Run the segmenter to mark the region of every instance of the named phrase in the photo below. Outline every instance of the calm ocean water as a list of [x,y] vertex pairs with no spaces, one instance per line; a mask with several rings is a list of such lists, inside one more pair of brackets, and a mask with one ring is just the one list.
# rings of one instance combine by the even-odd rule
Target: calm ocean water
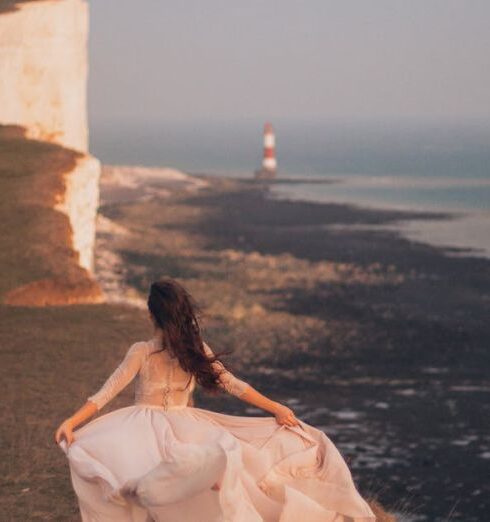
[[[336,184],[314,185],[307,184],[279,185],[273,191],[274,197],[355,204],[373,207],[455,211],[460,218],[449,222],[433,221],[404,222],[399,228],[409,237],[436,244],[473,249],[472,254],[490,256],[490,124],[385,124],[381,123],[333,124],[276,122],[278,163],[281,177],[331,177],[342,181]],[[93,153],[105,163],[130,165],[169,166],[193,173],[223,174],[248,178],[261,162],[261,122],[231,123],[201,123],[190,125],[98,125],[91,128],[91,146]]]

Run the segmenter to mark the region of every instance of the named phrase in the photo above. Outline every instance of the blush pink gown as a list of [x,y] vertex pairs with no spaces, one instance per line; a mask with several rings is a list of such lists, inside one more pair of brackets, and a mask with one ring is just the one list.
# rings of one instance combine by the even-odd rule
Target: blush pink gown
[[[247,417],[227,415],[188,406],[190,395],[195,386],[195,378],[184,371],[167,350],[160,352],[157,338],[133,344],[122,361],[98,392],[88,398],[100,409],[136,377],[135,404],[98,417],[74,432],[75,439],[68,448],[64,439],[60,444],[68,459],[72,483],[77,495],[82,521],[160,522],[374,522],[375,515],[357,490],[345,461],[330,439],[321,431],[301,421],[299,428],[278,425],[274,417]],[[220,378],[222,388],[239,398],[249,385],[225,370]],[[207,353],[214,353],[205,343]]]

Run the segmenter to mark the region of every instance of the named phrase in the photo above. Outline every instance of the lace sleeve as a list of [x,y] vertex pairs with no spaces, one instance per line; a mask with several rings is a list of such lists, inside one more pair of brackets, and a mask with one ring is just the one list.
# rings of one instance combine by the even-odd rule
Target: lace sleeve
[[[246,390],[249,386],[248,383],[238,378],[225,368],[223,364],[219,361],[215,361],[212,366],[219,372],[220,387],[230,394],[239,397],[243,395]],[[210,356],[214,356],[214,353],[210,347],[205,343],[203,343],[206,354]]]
[[127,352],[124,358],[98,391],[86,399],[94,403],[99,410],[111,400],[127,386],[131,382],[138,372],[141,366],[142,360],[144,343],[139,342],[132,345]]

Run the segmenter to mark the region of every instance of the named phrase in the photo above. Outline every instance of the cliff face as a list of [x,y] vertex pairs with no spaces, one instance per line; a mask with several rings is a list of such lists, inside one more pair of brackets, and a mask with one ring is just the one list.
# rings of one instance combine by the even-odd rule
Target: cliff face
[[[0,4],[0,124],[22,126],[24,143],[16,142],[20,150],[24,148],[33,149],[33,140],[59,146],[57,154],[62,154],[61,146],[76,159],[62,170],[53,171],[53,176],[61,180],[61,186],[44,201],[50,201],[51,208],[67,217],[68,231],[64,236],[65,245],[75,253],[73,258],[80,268],[92,272],[94,252],[96,215],[99,202],[99,188],[100,166],[99,161],[87,153],[88,135],[86,101],[87,67],[88,4],[83,0],[45,0],[41,1],[11,1]],[[38,163],[37,171],[45,173],[51,167]],[[39,178],[33,170],[31,180]],[[18,161],[23,161],[19,153]]]
[[46,0],[42,1],[18,3],[15,10],[0,13],[0,123],[22,125],[27,131],[27,137],[57,143],[81,151],[86,151],[88,142],[86,106],[88,7],[83,0]]
[[64,174],[65,190],[58,198],[54,208],[66,214],[70,221],[72,229],[71,239],[73,248],[79,255],[79,265],[92,273],[94,265],[94,252],[96,228],[96,219],[99,197],[100,162],[92,156],[85,155],[78,159],[75,167],[69,172]]

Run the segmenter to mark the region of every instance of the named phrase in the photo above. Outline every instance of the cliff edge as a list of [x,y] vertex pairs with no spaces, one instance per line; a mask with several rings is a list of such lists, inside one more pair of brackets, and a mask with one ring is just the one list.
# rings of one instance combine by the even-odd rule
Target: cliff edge
[[59,209],[66,204],[66,197],[70,192],[70,186],[83,185],[89,178],[86,173],[92,162],[91,158],[79,152],[56,145],[26,138],[23,128],[11,126],[0,126],[0,295],[5,304],[38,306],[94,302],[103,301],[102,292],[87,268],[82,266],[80,253],[74,247],[74,233],[69,215]]
[[86,101],[87,65],[88,6],[84,0],[45,0],[41,1],[0,1],[0,125],[0,181],[2,205],[2,266],[9,267],[0,284],[0,293],[9,304],[42,305],[101,301],[102,294],[91,274],[94,262],[95,231],[99,194],[100,162],[87,152],[88,136]]

